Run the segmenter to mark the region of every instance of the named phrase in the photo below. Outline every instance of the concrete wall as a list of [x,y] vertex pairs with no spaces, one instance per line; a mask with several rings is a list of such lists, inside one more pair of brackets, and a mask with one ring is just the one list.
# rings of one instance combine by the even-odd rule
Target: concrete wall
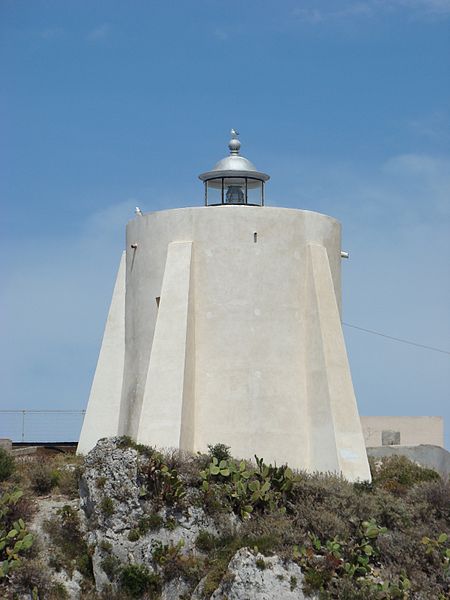
[[443,418],[435,416],[418,416],[414,417],[400,416],[361,416],[361,421],[366,447],[392,445],[413,446],[423,444],[427,444],[444,447],[444,431]]
[[417,446],[394,446],[372,447],[367,448],[368,455],[374,458],[379,459],[392,456],[404,456],[410,460],[424,467],[430,468],[438,472],[444,479],[448,478],[450,471],[450,453],[442,447],[430,445],[419,445]]
[[350,479],[366,479],[370,477],[340,322],[340,224],[333,218],[313,212],[288,209],[228,205],[163,211],[137,217],[127,225],[125,328],[125,352],[118,433],[125,433],[144,443],[181,447],[191,450],[205,450],[209,443],[226,442],[235,456],[252,457],[255,452],[269,461],[288,462],[293,466],[341,472]]

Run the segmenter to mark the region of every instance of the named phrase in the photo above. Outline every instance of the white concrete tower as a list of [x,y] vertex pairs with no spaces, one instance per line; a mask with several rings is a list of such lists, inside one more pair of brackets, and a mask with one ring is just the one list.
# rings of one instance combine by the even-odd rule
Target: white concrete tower
[[78,448],[81,453],[89,451],[100,437],[126,433],[139,442],[162,447],[178,447],[189,451],[206,450],[208,444],[220,442],[230,445],[233,456],[251,458],[255,453],[267,460],[313,471],[333,471],[351,480],[371,479],[340,320],[341,289],[340,284],[341,255],[340,224],[334,218],[314,212],[264,206],[264,185],[270,176],[257,171],[250,161],[240,155],[238,133],[233,130],[229,156],[218,162],[214,169],[199,176],[205,182],[205,206],[138,214],[127,226],[127,247],[122,258]]

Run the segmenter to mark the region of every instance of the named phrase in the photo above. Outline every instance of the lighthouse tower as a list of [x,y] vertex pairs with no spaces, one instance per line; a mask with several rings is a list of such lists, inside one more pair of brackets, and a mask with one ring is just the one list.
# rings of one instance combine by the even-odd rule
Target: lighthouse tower
[[196,451],[206,451],[207,445],[221,442],[230,446],[234,457],[252,458],[255,453],[268,461],[308,470],[338,472],[351,481],[371,479],[341,325],[341,228],[339,222],[330,216],[302,210],[264,206],[264,187],[269,178],[241,155],[237,131],[232,130],[228,156],[200,176],[205,186],[205,206],[139,214],[127,225],[126,248],[121,261],[77,452],[87,453],[101,437],[126,434],[142,444]]

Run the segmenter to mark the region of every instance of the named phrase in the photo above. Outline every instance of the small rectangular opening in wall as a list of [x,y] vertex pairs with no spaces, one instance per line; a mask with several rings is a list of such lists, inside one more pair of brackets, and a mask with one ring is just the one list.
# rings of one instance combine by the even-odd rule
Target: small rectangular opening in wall
[[159,309],[160,301],[160,297],[157,297],[155,298],[157,306]]
[[385,430],[383,431],[382,432],[382,446],[396,445],[400,445],[400,432],[397,431]]
[[253,235],[253,239],[254,243],[257,243],[257,234],[258,236],[257,232],[254,232]]

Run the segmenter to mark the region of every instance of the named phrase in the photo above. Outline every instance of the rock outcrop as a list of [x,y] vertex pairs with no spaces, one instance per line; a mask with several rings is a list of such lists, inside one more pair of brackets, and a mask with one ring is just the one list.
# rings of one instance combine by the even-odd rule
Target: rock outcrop
[[[149,492],[144,473],[148,458],[133,447],[124,447],[120,438],[101,439],[85,460],[85,467],[80,486],[81,507],[85,513],[88,525],[88,544],[93,550],[92,561],[97,592],[118,588],[117,574],[124,565],[143,565],[151,574],[161,574],[161,565],[178,554],[187,563],[196,559],[207,560],[207,553],[199,551],[195,543],[200,533],[215,536],[237,533],[241,522],[233,513],[221,513],[213,519],[199,506],[195,505],[195,490],[187,490],[193,502],[186,502],[182,511],[178,506],[161,506]],[[286,564],[277,556],[266,557],[241,547],[231,559],[220,584],[210,597],[214,600],[261,600],[302,599],[302,571],[293,561]],[[161,575],[161,600],[174,600],[182,599],[202,600],[205,596],[205,576],[197,585],[182,574],[169,579]],[[151,520],[149,532],[142,525]]]
[[[211,596],[211,600],[302,600],[306,598],[302,591],[303,575],[301,569],[294,562],[288,562],[284,564],[278,556],[266,557],[259,553],[255,554],[247,548],[242,548],[234,555],[229,564],[227,573],[217,589]],[[192,600],[202,600],[202,581],[192,596]]]

